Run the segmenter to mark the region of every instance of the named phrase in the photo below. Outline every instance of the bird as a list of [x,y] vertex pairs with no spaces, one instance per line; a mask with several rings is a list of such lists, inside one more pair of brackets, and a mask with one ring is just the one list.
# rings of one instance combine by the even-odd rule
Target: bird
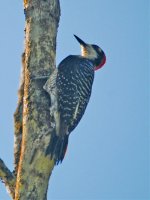
[[90,44],[86,43],[81,39],[75,35],[74,36],[79,43],[81,48],[81,55],[70,55],[61,61],[57,68],[55,69],[46,82],[43,88],[49,94],[51,102],[50,113],[51,118],[53,121],[54,135],[51,139],[52,141],[47,151],[55,161],[55,164],[61,163],[64,159],[68,144],[68,139],[72,131],[76,128],[84,114],[90,98],[91,94],[94,77],[95,71],[101,68],[106,62],[106,56],[103,50],[98,46],[94,44]]

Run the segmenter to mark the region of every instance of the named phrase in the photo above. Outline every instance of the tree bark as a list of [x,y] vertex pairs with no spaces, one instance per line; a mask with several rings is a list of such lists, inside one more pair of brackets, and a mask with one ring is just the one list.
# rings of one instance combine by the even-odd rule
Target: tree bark
[[60,13],[59,0],[49,0],[45,1],[35,0],[30,0],[28,1],[24,1],[24,5],[26,18],[25,59],[25,67],[24,71],[25,75],[24,86],[23,117],[22,139],[21,152],[17,176],[15,195],[15,200],[22,199],[37,199],[42,200],[46,199],[49,177],[54,166],[54,161],[50,159],[50,157],[45,155],[46,150],[50,142],[50,127],[49,104],[49,100],[48,96],[43,89],[43,86],[46,80],[36,78],[39,77],[48,76],[54,68],[55,64],[56,38],[58,24],[59,20]]
[[[50,113],[49,109],[50,103],[49,95],[44,91],[43,86],[47,79],[41,77],[48,77],[55,68],[56,38],[60,15],[60,9],[59,0],[24,0],[24,10],[26,22],[25,29],[25,51],[23,55],[23,79],[20,88],[18,106],[14,116],[15,120],[15,135],[17,139],[16,142],[17,149],[15,152],[15,167],[14,174],[12,173],[6,168],[8,173],[3,178],[3,171],[0,164],[0,177],[6,182],[9,189],[14,190],[10,193],[13,200],[47,200],[47,192],[49,179],[55,164],[54,160],[48,155],[46,155],[46,151],[50,143],[52,130],[50,122]],[[11,184],[6,180],[10,180]],[[7,175],[10,177],[7,179]],[[4,164],[3,161],[0,163]]]
[[14,194],[15,186],[16,179],[13,173],[11,172],[10,171],[2,160],[0,158],[0,178],[4,184],[5,184],[6,188],[10,194],[13,199],[15,194],[15,192]]

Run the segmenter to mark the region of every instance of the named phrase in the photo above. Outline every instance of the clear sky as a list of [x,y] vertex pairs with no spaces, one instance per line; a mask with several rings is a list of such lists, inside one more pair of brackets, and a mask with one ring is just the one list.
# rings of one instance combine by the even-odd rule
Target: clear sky
[[[150,199],[149,168],[148,111],[148,57],[149,39],[148,26],[149,22],[148,15],[150,5],[148,0],[94,0],[90,1],[84,0],[61,0],[61,16],[57,44],[57,63],[70,54],[80,54],[80,48],[73,36],[74,33],[87,42],[97,44],[105,51],[107,58],[107,63],[102,69],[96,72],[92,95],[91,99],[85,114],[82,120],[76,129],[71,135],[67,153],[63,163],[54,169],[49,186],[48,199],[53,200],[113,200],[146,200]],[[0,68],[0,89],[1,93],[0,104],[0,157],[4,160],[11,170],[13,170],[13,114],[16,108],[17,94],[21,64],[21,53],[23,52],[24,24],[24,18],[22,1],[5,0],[1,2],[0,23],[0,57],[1,61]],[[4,186],[0,182],[0,200],[10,200]]]

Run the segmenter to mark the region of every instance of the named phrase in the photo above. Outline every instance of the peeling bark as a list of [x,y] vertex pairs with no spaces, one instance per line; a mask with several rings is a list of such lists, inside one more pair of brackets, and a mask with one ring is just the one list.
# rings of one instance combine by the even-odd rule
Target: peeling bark
[[16,176],[17,174],[19,162],[21,149],[22,135],[22,124],[23,118],[22,120],[23,110],[23,106],[24,90],[24,82],[25,62],[25,53],[23,53],[22,56],[22,67],[21,80],[19,89],[18,94],[18,105],[14,114],[14,139],[15,137],[14,146],[14,175]]

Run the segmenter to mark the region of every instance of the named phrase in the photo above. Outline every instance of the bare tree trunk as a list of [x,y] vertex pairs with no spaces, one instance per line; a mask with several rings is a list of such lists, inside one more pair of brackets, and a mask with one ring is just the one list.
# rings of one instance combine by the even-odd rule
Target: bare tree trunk
[[15,120],[16,148],[15,155],[15,173],[11,173],[0,159],[0,176],[9,190],[13,200],[47,200],[47,191],[49,179],[54,166],[54,160],[51,159],[49,155],[46,155],[46,150],[49,146],[51,137],[50,116],[49,108],[50,104],[48,94],[44,91],[43,86],[47,79],[43,79],[38,77],[48,77],[55,68],[56,37],[60,14],[60,9],[59,0],[24,0],[24,8],[26,20],[25,35],[25,51],[23,55],[23,78],[21,86],[20,85],[18,106],[14,116]]

